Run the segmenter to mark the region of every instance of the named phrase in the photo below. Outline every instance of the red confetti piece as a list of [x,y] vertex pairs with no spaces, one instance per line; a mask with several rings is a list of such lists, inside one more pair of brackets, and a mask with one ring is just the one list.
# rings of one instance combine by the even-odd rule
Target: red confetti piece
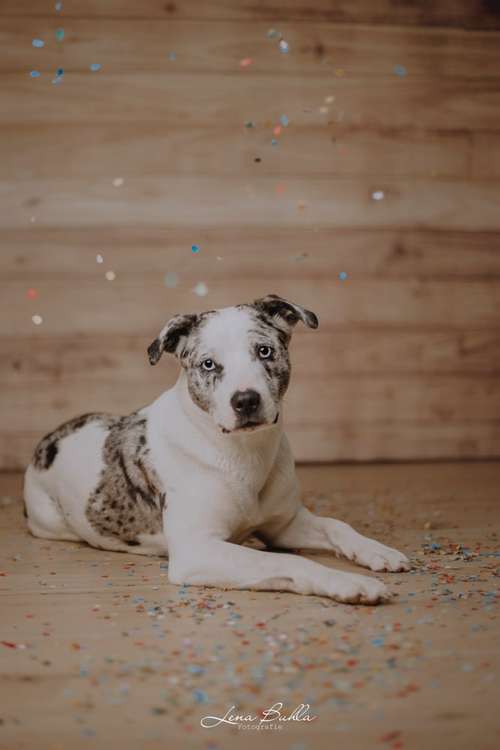
[[244,58],[240,60],[240,67],[244,68],[247,67],[251,65],[253,61],[251,58]]
[[38,292],[37,290],[33,288],[29,288],[26,293],[26,296],[30,299],[36,299],[38,296]]

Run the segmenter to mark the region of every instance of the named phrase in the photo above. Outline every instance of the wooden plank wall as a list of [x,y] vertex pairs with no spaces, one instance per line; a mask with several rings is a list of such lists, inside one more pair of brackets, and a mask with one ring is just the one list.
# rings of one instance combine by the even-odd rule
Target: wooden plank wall
[[[293,345],[295,372],[287,403],[289,429],[297,456],[303,460],[371,460],[499,457],[500,449],[500,11],[497,3],[462,0],[435,3],[385,0],[282,0],[279,4],[249,0],[65,0],[59,14],[51,0],[19,0],[1,3],[0,236],[2,285],[0,327],[1,469],[21,468],[28,459],[36,440],[60,421],[81,411],[103,409],[124,413],[147,402],[176,378],[173,360],[151,370],[144,350],[170,313],[233,304],[273,291],[310,306],[322,318],[319,332],[297,331]],[[279,37],[267,35],[275,28],[289,44],[289,54],[279,53]],[[290,119],[272,145],[273,130],[282,114]],[[178,274],[177,286],[165,285],[166,273]],[[201,281],[209,291],[203,298],[192,291]],[[64,68],[61,82],[53,84],[56,68]],[[47,42],[40,50],[31,45],[35,37]],[[64,28],[64,40],[55,40],[56,28]],[[33,325],[32,315],[42,315],[42,325]]]

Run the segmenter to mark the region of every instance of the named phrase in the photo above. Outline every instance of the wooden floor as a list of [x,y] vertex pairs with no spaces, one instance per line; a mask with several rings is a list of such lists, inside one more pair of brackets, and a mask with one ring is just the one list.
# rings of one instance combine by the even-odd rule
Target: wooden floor
[[[305,500],[315,511],[344,518],[362,530],[406,551],[415,563],[411,573],[383,576],[398,595],[396,603],[378,607],[345,606],[324,599],[283,593],[240,592],[168,585],[165,560],[98,551],[79,544],[38,540],[28,535],[22,514],[19,474],[0,476],[1,516],[0,606],[1,618],[0,747],[61,750],[85,748],[199,748],[203,750],[267,747],[289,750],[392,748],[468,748],[491,750],[500,746],[500,692],[494,675],[499,663],[498,622],[495,600],[500,510],[500,464],[459,464],[317,467],[300,470]],[[199,724],[203,715],[222,716],[234,705],[244,714],[254,714],[280,701],[287,716],[299,703],[310,703],[314,722],[281,722],[280,729],[233,728],[226,725],[204,730]],[[342,565],[321,554],[320,559],[329,565]]]

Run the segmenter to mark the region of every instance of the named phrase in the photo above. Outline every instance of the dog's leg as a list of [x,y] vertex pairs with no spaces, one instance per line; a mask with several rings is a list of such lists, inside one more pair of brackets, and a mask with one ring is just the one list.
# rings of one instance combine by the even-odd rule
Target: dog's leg
[[389,599],[390,595],[383,583],[373,578],[334,570],[300,556],[261,551],[227,542],[213,539],[198,538],[179,545],[170,546],[169,581],[178,584],[203,585],[225,588],[265,590],[282,590],[329,597],[341,602],[373,604]]
[[264,534],[265,539],[278,547],[329,550],[354,562],[369,568],[374,571],[405,571],[410,569],[409,559],[402,553],[360,534],[347,524],[331,518],[316,516],[302,506],[298,510],[291,522],[284,528],[272,534]]

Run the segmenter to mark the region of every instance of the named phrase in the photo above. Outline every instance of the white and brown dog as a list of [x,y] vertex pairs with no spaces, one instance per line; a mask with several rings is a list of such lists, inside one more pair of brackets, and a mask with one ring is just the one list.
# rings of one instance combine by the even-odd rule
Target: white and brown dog
[[359,534],[344,522],[314,515],[302,505],[292,454],[282,426],[282,403],[290,378],[288,346],[293,327],[299,320],[312,329],[319,326],[314,313],[272,294],[255,302],[200,314],[174,315],[147,350],[151,364],[156,364],[165,350],[175,355],[182,366],[176,385],[151,404],[123,418],[95,412],[73,419],[43,438],[25,475],[25,498],[29,528],[35,536],[52,539],[83,540],[98,549],[168,555],[170,582],[242,589],[283,590],[330,597],[339,601],[375,603],[390,597],[385,585],[375,578],[338,571],[294,554],[263,551],[241,545],[252,533],[272,547],[329,550],[374,571],[408,571],[409,561],[402,553]]

